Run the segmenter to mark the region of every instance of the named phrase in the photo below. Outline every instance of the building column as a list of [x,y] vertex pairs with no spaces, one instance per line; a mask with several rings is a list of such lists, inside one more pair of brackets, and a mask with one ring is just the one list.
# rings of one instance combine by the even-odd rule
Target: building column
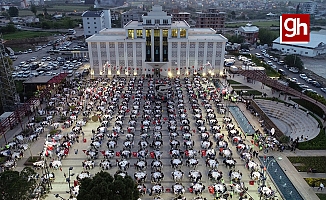
[[222,42],[221,46],[222,44],[221,56],[220,61],[219,72],[223,71],[224,61],[225,54],[225,50],[226,42]]
[[133,73],[136,71],[138,74],[137,69],[137,55],[136,42],[133,42],[133,59],[132,57],[133,61],[133,70],[134,68]]
[[88,52],[90,52],[89,55],[90,69],[91,76],[94,76],[94,71],[93,58],[93,54],[92,56],[93,50],[91,46],[91,42],[89,42],[88,45],[88,49],[92,50]]
[[163,29],[160,29],[160,62],[164,61],[163,60]]
[[103,73],[103,67],[102,62],[101,51],[100,42],[97,42],[97,56],[99,64],[98,68],[99,66],[99,70],[101,76]]
[[[110,66],[111,66],[110,53],[109,46],[109,42],[106,42],[106,56],[108,64],[110,64]],[[112,70],[111,72],[112,67],[108,67],[107,68],[107,74],[110,75],[112,74]]]
[[115,74],[119,74],[116,72],[120,71],[120,69],[119,56],[116,55],[119,55],[118,46],[118,42],[115,42],[115,48],[116,62],[116,66],[113,67],[116,67]]
[[195,59],[194,64],[195,68],[194,68],[198,74],[198,68],[199,70],[200,66],[198,66],[198,54],[199,42],[197,42],[199,41],[195,42],[195,53],[196,51],[195,55]]
[[213,45],[212,61],[212,64],[211,62],[213,69],[213,71],[214,75],[218,73],[219,73],[220,70],[219,69],[217,70],[215,65],[216,61],[216,44],[218,43],[214,42]]
[[148,71],[145,60],[146,58],[146,42],[142,42],[141,45],[142,43],[142,67],[141,65],[142,70],[142,74],[143,74],[147,75],[148,73]]
[[154,62],[154,54],[155,56],[154,47],[154,29],[151,29],[151,62]]
[[207,58],[207,50],[208,44],[206,41],[204,44],[204,53],[203,64],[204,68],[203,66],[204,71],[203,69],[203,74],[206,74],[206,76],[208,72],[207,67],[207,61],[208,63]]
[[127,53],[128,42],[124,42],[124,54],[123,56],[124,60],[124,64],[125,63],[123,67],[122,65],[123,69],[121,73],[121,74],[125,75],[125,71],[127,67],[127,70],[129,66],[128,65],[128,53],[127,55],[128,51]]

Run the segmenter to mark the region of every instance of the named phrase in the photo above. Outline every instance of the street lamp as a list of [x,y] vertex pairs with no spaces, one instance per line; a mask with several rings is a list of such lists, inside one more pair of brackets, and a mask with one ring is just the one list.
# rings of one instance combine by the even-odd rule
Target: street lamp
[[66,200],[58,194],[54,194],[54,195],[56,198],[60,198],[62,200]]
[[71,172],[72,169],[73,171],[73,167],[69,167],[68,174],[68,178],[66,180],[68,183],[69,189],[69,193],[71,193],[70,182],[70,177],[74,175],[74,174],[69,173]]

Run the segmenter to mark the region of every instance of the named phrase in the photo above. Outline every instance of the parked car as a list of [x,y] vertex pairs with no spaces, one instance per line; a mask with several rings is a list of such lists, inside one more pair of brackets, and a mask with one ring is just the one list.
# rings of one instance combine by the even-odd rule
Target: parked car
[[297,68],[293,67],[292,66],[289,70],[290,72],[295,73],[299,73],[299,70]]
[[306,75],[307,74],[300,74],[299,77],[304,80],[308,78]]
[[320,88],[321,91],[325,93],[326,93],[326,88]]

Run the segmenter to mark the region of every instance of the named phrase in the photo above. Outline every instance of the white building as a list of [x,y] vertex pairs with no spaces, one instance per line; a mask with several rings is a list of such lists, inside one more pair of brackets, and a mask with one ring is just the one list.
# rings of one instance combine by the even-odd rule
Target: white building
[[84,32],[84,36],[87,37],[91,36],[91,35],[99,33],[100,31],[101,30],[105,28],[111,28],[111,17],[110,10],[102,10],[100,11],[85,11],[82,15]]
[[191,28],[186,22],[182,21],[171,22],[172,16],[163,11],[161,6],[154,5],[151,11],[143,16],[143,22],[133,21],[126,24],[124,28],[110,29],[105,29],[87,39],[91,70],[91,74],[96,76],[101,75],[110,75],[119,74],[124,75],[132,74],[136,75],[143,74],[153,74],[165,76],[190,75],[194,73],[207,74],[215,74],[223,72],[223,64],[225,51],[225,47],[227,40],[224,36],[217,34],[213,29],[205,28]]
[[309,42],[305,44],[296,43],[290,44],[280,44],[280,37],[274,40],[273,43],[272,48],[282,51],[283,53],[292,54],[296,54],[308,57],[314,57],[318,55],[325,54],[326,52],[326,35],[322,34],[314,33],[310,33],[310,42]]
[[317,3],[312,1],[308,1],[306,2],[300,3],[300,7],[301,7],[303,13],[307,14],[316,15],[318,10],[317,9]]

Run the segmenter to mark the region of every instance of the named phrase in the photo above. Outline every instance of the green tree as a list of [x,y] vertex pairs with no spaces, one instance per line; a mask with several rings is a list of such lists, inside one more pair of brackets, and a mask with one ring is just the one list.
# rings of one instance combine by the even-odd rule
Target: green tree
[[235,11],[232,11],[231,13],[232,19],[235,19],[236,15]]
[[32,4],[30,9],[31,11],[34,15],[35,16],[36,16],[37,10],[36,6],[33,4]]
[[239,35],[232,35],[228,37],[227,37],[229,42],[236,43],[240,44],[245,42],[245,40],[243,36]]
[[300,57],[296,55],[287,55],[286,57],[285,55],[284,62],[285,64],[291,67],[292,66],[298,68],[300,70],[304,69],[304,64]]
[[116,174],[114,178],[108,173],[102,171],[98,173],[91,179],[90,178],[82,179],[80,186],[79,194],[77,198],[79,200],[90,200],[88,199],[97,200],[112,200],[110,199],[119,200],[126,200],[124,199],[133,200],[137,200],[139,197],[139,193],[136,182],[129,176],[124,177],[124,178]]
[[28,167],[25,167],[21,172],[8,170],[2,173],[0,173],[0,183],[1,199],[10,200],[29,200],[32,192],[35,188],[37,184],[35,179],[31,178],[29,178],[37,173],[32,169]]
[[259,37],[258,35],[261,44],[265,44],[272,45],[272,42],[278,37],[279,37],[276,33],[269,30],[269,29],[262,28],[260,29],[259,30]]
[[19,13],[19,11],[17,7],[9,7],[8,13],[10,17],[18,17]]

